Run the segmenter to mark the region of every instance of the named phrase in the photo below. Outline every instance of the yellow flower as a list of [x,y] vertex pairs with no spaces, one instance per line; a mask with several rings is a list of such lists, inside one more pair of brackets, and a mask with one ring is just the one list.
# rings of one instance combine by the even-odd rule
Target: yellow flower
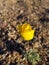
[[34,34],[35,30],[32,30],[32,26],[31,28],[30,24],[26,23],[23,24],[19,26],[19,31],[21,35],[24,39],[25,40],[30,40],[34,38]]

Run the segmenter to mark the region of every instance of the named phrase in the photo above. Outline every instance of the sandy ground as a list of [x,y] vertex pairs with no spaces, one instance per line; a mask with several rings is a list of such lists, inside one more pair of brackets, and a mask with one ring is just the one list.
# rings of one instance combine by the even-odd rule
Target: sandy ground
[[[41,58],[41,62],[40,62],[36,65],[49,65],[49,60],[48,62],[49,56],[49,0],[0,0],[0,65],[30,65],[27,60],[24,60],[24,54],[25,50],[30,50],[28,49],[35,47],[33,48],[37,48],[39,55],[40,53]],[[32,28],[36,30],[35,35],[33,40],[28,41],[24,41],[23,39],[19,34],[18,30],[17,29],[17,25],[25,23],[25,22],[29,23],[32,27]]]

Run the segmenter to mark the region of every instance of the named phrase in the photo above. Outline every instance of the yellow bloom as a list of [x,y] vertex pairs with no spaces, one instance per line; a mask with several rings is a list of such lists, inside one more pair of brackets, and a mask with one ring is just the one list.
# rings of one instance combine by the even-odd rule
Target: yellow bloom
[[34,34],[35,30],[32,30],[31,26],[29,25],[31,24],[25,23],[24,24],[19,26],[19,30],[21,35],[24,39],[25,40],[30,40],[34,38]]

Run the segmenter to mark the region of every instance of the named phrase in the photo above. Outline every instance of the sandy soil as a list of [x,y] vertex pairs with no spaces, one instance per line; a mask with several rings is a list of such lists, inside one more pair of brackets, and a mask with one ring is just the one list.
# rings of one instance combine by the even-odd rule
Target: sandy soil
[[[41,62],[40,62],[36,65],[49,65],[49,60],[48,62],[49,56],[49,0],[0,0],[0,65],[30,65],[27,60],[24,60],[24,56],[25,50],[30,50],[28,49],[35,47],[33,48],[37,48],[39,55],[40,53],[41,58]],[[24,41],[20,35],[19,34],[18,29],[17,31],[17,26],[18,24],[22,24],[26,22],[29,23],[32,27],[32,28],[36,30],[34,39],[29,41]]]

